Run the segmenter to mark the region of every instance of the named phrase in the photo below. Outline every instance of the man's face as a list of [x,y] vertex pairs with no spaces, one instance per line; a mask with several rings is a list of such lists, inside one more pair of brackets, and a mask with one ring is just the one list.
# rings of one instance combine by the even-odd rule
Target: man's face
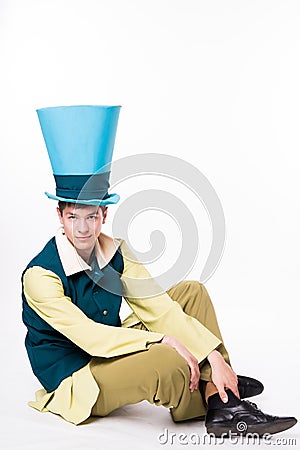
[[104,214],[99,206],[89,206],[81,208],[77,208],[73,204],[64,208],[62,215],[60,212],[58,208],[57,208],[59,219],[64,228],[65,235],[74,246],[79,253],[91,253],[94,247],[96,241],[101,231],[102,225],[105,221],[107,212],[105,209]]

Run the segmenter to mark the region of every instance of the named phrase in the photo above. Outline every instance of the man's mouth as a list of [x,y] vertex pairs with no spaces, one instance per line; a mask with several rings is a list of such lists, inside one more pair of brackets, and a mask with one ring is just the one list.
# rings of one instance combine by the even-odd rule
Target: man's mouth
[[82,236],[80,237],[75,237],[76,240],[87,240],[93,237],[91,236]]

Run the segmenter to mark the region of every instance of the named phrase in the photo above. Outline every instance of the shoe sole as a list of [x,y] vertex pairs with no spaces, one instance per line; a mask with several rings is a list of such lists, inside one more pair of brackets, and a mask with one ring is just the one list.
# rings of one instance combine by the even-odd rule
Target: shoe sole
[[241,399],[246,398],[252,397],[258,395],[263,392],[264,388],[264,386],[261,382],[250,377],[246,377],[244,376],[238,375],[238,387]]
[[227,437],[231,434],[235,436],[244,436],[248,434],[254,434],[259,436],[263,436],[265,434],[273,434],[281,432],[286,430],[292,427],[297,423],[297,419],[292,419],[282,422],[267,424],[269,423],[251,424],[247,425],[245,422],[239,422],[244,424],[245,429],[238,429],[238,424],[235,425],[231,424],[225,425],[224,423],[219,425],[215,425],[211,427],[207,427],[207,433],[215,436],[216,437]]

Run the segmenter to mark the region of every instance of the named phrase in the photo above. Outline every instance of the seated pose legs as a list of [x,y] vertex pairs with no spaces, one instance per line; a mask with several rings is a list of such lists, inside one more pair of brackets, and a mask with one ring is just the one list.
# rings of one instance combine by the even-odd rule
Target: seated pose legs
[[[145,400],[152,404],[165,406],[170,409],[173,420],[177,422],[206,416],[206,425],[208,432],[218,435],[226,435],[229,431],[246,433],[247,429],[261,435],[268,432],[275,433],[289,428],[296,423],[296,419],[292,417],[279,417],[267,415],[258,410],[254,404],[242,401],[241,398],[250,397],[262,392],[263,386],[259,381],[249,377],[237,376],[232,369],[228,353],[224,345],[213,305],[205,287],[197,281],[182,281],[167,291],[168,295],[175,301],[179,303],[185,313],[198,320],[223,342],[210,354],[211,358],[205,358],[199,365],[200,372],[199,389],[190,390],[190,380],[191,376],[188,364],[180,354],[168,344],[153,344],[147,352],[141,352],[108,360],[104,358],[93,358],[91,365],[91,371],[100,389],[99,397],[92,410],[92,415],[103,416],[124,405],[136,403]],[[244,431],[235,428],[239,422],[246,423]],[[140,322],[133,328],[146,330],[145,326]]]

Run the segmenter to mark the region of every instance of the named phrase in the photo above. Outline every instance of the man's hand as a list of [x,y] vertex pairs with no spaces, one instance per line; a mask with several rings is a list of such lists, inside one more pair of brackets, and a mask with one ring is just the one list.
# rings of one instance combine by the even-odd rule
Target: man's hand
[[176,349],[176,350],[186,361],[189,366],[190,370],[190,386],[189,386],[191,393],[198,388],[200,376],[200,372],[197,359],[192,355],[189,351],[177,338],[170,336],[165,335],[160,342],[161,343],[168,345]]
[[238,380],[237,376],[230,366],[226,363],[222,355],[216,350],[213,350],[207,357],[212,369],[212,381],[215,385],[223,402],[226,403],[228,400],[228,398],[224,388],[229,388],[239,399],[238,384]]

